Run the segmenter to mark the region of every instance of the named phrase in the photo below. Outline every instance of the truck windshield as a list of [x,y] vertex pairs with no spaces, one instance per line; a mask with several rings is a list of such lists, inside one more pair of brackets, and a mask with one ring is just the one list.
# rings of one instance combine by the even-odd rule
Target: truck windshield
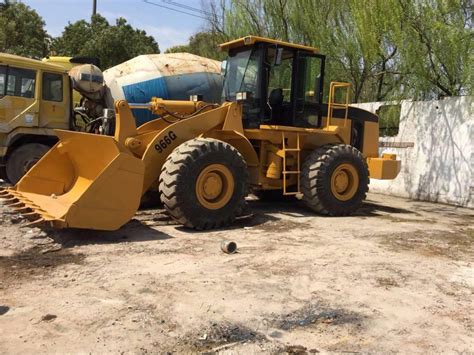
[[223,93],[223,99],[227,101],[234,101],[237,92],[245,92],[243,91],[251,92],[253,98],[258,98],[259,94],[258,89],[258,79],[259,51],[248,49],[243,49],[245,50],[236,51],[229,53],[225,74]]

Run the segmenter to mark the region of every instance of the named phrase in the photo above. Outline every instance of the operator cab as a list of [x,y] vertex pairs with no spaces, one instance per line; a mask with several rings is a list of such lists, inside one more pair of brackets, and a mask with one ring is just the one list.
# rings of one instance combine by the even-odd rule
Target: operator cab
[[323,110],[322,104],[325,56],[318,54],[315,48],[253,36],[248,36],[240,39],[222,44],[220,48],[228,51],[228,59],[224,64],[225,76],[223,90],[223,101],[237,101],[245,92],[246,98],[243,104],[243,124],[245,128],[258,128],[261,124],[301,127],[312,127],[316,128],[321,126]]

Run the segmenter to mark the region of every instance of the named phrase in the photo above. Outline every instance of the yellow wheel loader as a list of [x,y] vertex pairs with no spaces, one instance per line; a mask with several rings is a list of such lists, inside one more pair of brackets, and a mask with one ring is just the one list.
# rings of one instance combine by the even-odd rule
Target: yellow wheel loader
[[[368,190],[369,178],[394,179],[400,170],[400,161],[392,154],[378,155],[378,116],[348,105],[349,85],[344,83],[331,83],[328,104],[322,104],[325,58],[315,48],[253,36],[249,36],[220,45],[221,50],[228,51],[228,59],[224,64],[225,76],[222,105],[202,102],[197,94],[188,101],[174,101],[155,98],[149,103],[131,105],[124,101],[115,102],[116,129],[114,137],[58,130],[59,142],[12,188],[1,192],[7,204],[36,223],[48,223],[57,228],[63,227],[116,230],[129,221],[137,211],[142,195],[150,189],[158,190],[165,208],[175,220],[189,228],[208,229],[228,225],[241,213],[247,194],[251,191],[261,195],[297,196],[311,209],[324,215],[339,216],[351,214],[360,206]],[[131,109],[148,109],[161,117],[137,128],[132,113]]]

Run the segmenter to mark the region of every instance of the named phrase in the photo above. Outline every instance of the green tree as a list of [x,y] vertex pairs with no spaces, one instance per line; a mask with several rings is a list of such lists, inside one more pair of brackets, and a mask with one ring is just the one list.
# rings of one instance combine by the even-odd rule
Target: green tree
[[343,80],[352,83],[353,98],[354,102],[365,101],[379,101],[393,98],[398,95],[400,86],[397,82],[399,75],[398,48],[392,37],[392,27],[398,20],[394,14],[390,0],[369,0],[362,2],[355,0],[341,2],[330,12],[331,16],[326,21],[325,38],[320,39],[322,51],[328,55],[330,72],[328,78],[334,80]]
[[472,93],[473,37],[472,5],[470,0],[365,0],[227,0],[209,0],[206,7],[211,13],[208,17],[208,29],[219,42],[250,34],[312,45],[327,55],[326,84],[330,81],[349,81],[352,85],[352,98],[354,102],[391,100],[406,98],[431,98],[441,96],[461,95]]
[[190,53],[213,59],[221,60],[225,57],[225,53],[219,52],[218,47],[219,42],[218,40],[218,36],[210,31],[208,32],[199,32],[190,37],[188,45],[180,45],[169,48],[164,53],[176,53],[183,52]]
[[472,5],[470,1],[456,0],[411,1],[406,0],[398,0],[398,5],[403,16],[397,35],[405,72],[407,73],[405,80],[411,94],[416,97],[427,98],[439,96],[452,96],[472,93],[473,49],[474,33],[472,27]]
[[185,44],[187,45],[177,45],[169,48],[165,50],[165,53],[191,53],[191,49],[189,44]]
[[0,51],[23,56],[39,58],[47,54],[49,38],[44,28],[45,23],[36,11],[23,3],[5,0],[0,5],[0,37]]
[[125,19],[121,18],[117,19],[115,25],[110,25],[106,19],[100,15],[94,15],[90,22],[83,20],[68,24],[60,37],[53,39],[52,45],[52,49],[57,55],[74,56],[90,56],[97,57],[101,60],[101,64],[104,70],[139,55],[146,54],[159,53],[159,46],[151,35],[149,37],[145,31],[133,28]]
[[[383,100],[395,96],[397,85],[390,84],[398,80],[397,46],[390,40],[390,23],[393,19],[389,18],[392,13],[389,9],[389,1],[369,0],[365,3],[354,0],[297,0],[293,1],[279,0],[256,0],[252,1],[234,1],[228,11],[223,31],[234,37],[251,33],[303,44],[313,45],[328,57],[326,72],[326,87],[331,80],[338,81],[348,81],[352,83],[353,101],[370,100]],[[301,14],[312,14],[305,17]]]

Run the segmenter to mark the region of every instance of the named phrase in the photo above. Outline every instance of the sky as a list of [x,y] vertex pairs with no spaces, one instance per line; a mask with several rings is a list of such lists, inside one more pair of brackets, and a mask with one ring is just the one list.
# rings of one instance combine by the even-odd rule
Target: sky
[[[116,18],[123,17],[133,26],[144,30],[157,41],[162,52],[168,48],[175,45],[186,44],[190,36],[204,27],[205,23],[204,19],[180,13],[167,9],[149,4],[141,0],[97,0],[97,11],[111,23],[115,23]],[[36,10],[46,23],[46,31],[53,36],[59,36],[68,22],[74,22],[81,19],[89,20],[92,12],[92,0],[21,0],[27,5]],[[201,0],[172,0],[176,3],[195,8],[201,8]],[[148,0],[154,3],[170,7],[166,0]],[[186,11],[182,8],[172,7]],[[194,12],[198,17],[200,13]]]

